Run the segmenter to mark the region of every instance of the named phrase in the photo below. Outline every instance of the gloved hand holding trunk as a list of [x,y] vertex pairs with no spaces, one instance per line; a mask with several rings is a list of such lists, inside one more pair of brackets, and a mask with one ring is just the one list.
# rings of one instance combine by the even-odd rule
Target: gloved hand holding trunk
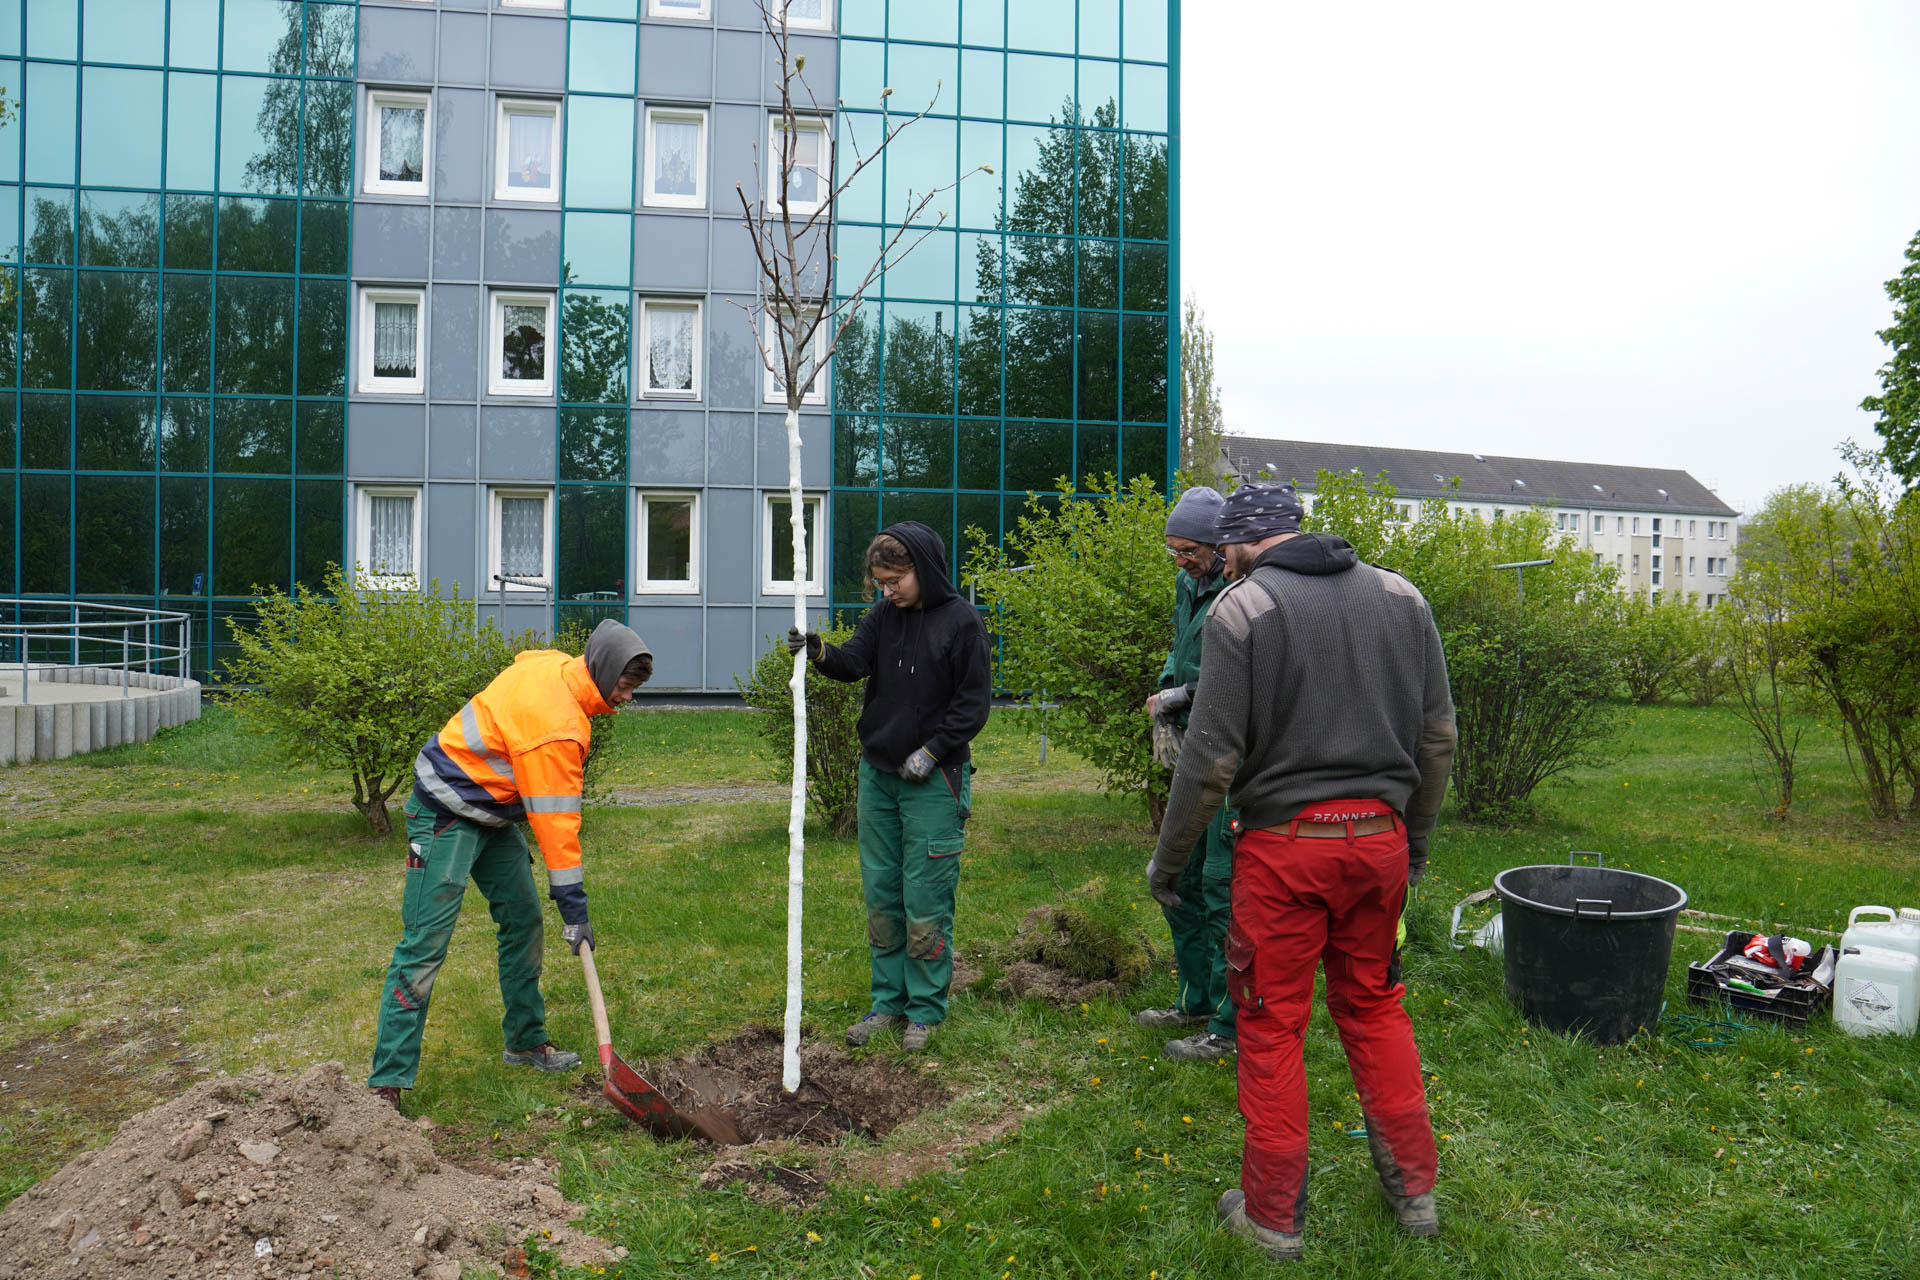
[[810,661],[818,661],[824,650],[824,642],[817,632],[809,631],[803,635],[797,628],[790,627],[784,639],[790,654],[798,654],[804,647]]
[[562,938],[569,946],[574,955],[579,955],[583,943],[591,949],[598,948],[591,923],[586,920],[578,924],[562,925]]

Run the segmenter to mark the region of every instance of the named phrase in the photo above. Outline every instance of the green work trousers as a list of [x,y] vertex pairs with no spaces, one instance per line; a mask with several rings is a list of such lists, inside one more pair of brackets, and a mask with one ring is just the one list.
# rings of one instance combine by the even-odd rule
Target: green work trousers
[[1225,940],[1230,922],[1233,851],[1227,827],[1234,813],[1223,805],[1215,814],[1189,860],[1175,889],[1181,900],[1179,907],[1162,907],[1171,931],[1179,983],[1177,1007],[1186,1013],[1210,1015],[1209,1031],[1228,1038],[1235,1037],[1235,1008],[1228,994]]
[[870,952],[872,1010],[932,1026],[945,1020],[952,977],[955,896],[964,841],[964,815],[970,808],[970,764],[962,763],[952,774],[939,768],[923,783],[878,770],[863,758],[859,767],[858,840]]
[[504,1007],[503,1030],[508,1051],[527,1051],[548,1042],[540,983],[544,939],[540,906],[525,842],[517,826],[494,828],[435,813],[410,796],[404,809],[409,847],[402,911],[403,932],[384,983],[370,1085],[412,1088],[417,1075],[423,1032],[434,982],[445,958],[470,877],[486,898],[498,932],[498,980]]

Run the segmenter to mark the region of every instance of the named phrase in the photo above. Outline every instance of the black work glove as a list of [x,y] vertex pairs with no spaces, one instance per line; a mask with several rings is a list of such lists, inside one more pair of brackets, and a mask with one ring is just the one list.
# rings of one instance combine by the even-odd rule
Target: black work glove
[[824,650],[824,643],[818,633],[809,631],[803,636],[797,628],[790,627],[787,632],[785,642],[790,654],[797,655],[804,648],[810,661],[818,661]]
[[914,752],[903,764],[900,769],[900,776],[914,782],[924,782],[932,773],[937,765],[936,758],[928,752],[926,748],[922,747]]
[[1410,837],[1408,843],[1408,887],[1417,886],[1423,877],[1427,862],[1429,836]]
[[578,924],[564,924],[561,932],[563,940],[568,944],[573,954],[578,956],[583,942],[591,950],[598,950],[591,922],[583,921]]
[[1165,869],[1155,858],[1149,862],[1146,871],[1150,895],[1163,907],[1174,908],[1182,905],[1183,900],[1174,889],[1182,872]]
[[578,956],[581,942],[594,946],[594,936],[588,915],[587,900],[583,884],[550,885],[549,895],[555,902],[563,922],[562,937],[569,945],[573,953]]

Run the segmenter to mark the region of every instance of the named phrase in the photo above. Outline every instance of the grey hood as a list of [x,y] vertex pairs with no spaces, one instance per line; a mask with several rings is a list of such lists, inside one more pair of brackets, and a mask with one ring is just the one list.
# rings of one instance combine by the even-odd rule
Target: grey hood
[[600,622],[591,634],[585,647],[584,660],[590,677],[609,706],[613,706],[613,694],[620,675],[632,659],[643,654],[651,656],[649,649],[632,629],[609,618]]

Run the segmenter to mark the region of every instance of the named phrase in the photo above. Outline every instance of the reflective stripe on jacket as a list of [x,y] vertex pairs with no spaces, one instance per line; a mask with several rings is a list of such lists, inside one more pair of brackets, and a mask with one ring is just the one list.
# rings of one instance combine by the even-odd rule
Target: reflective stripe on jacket
[[584,764],[590,741],[590,716],[610,710],[582,660],[558,651],[526,651],[470,701],[419,751],[414,768],[417,791],[427,803],[450,814],[495,828],[526,820],[536,837],[552,886],[579,883],[582,878],[579,836]]

